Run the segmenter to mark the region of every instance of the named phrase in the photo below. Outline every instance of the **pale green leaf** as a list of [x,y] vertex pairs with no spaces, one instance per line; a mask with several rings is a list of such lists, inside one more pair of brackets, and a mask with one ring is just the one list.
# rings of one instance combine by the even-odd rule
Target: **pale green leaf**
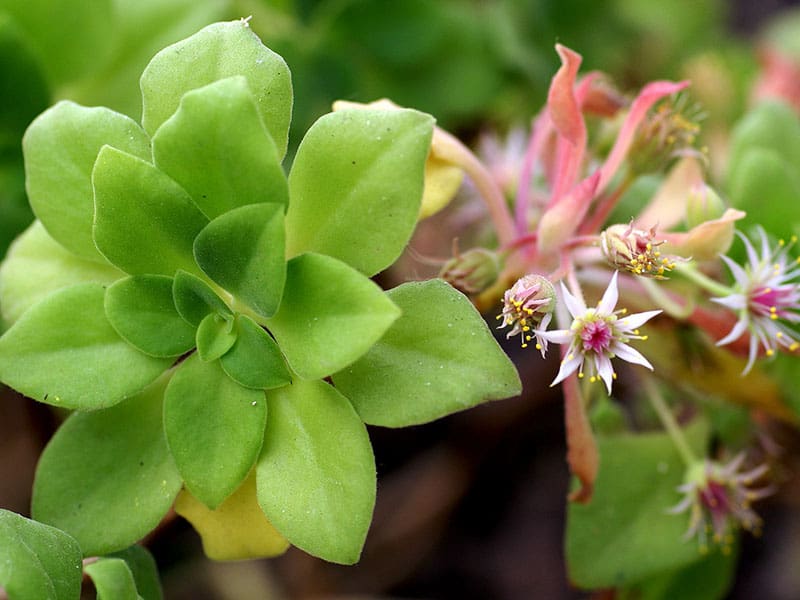
[[327,256],[310,253],[289,260],[284,295],[278,312],[266,322],[293,371],[305,379],[319,379],[330,375],[350,364],[366,352],[400,315],[400,311],[374,282],[337,259]]
[[184,187],[205,215],[213,219],[237,207],[263,202],[277,203],[285,206],[288,201],[288,190],[286,177],[282,169],[273,140],[261,121],[256,104],[245,77],[235,76],[186,93],[181,100],[179,110],[159,128],[153,138],[153,154],[156,166]]
[[244,388],[227,376],[217,363],[205,363],[195,355],[188,358],[178,367],[166,391],[164,413],[166,436],[172,455],[189,491],[199,500],[213,510],[241,484],[256,461],[262,442],[267,414],[267,407],[263,391]]
[[364,421],[370,424],[397,427],[423,423],[486,401],[510,397],[521,393],[521,384],[516,369],[494,339],[482,317],[465,296],[441,280],[402,284],[386,294],[401,309],[402,315],[370,350],[356,362],[335,375],[333,379],[338,389],[349,398]]
[[275,142],[280,158],[286,150],[292,102],[292,89],[289,69],[281,57],[265,47],[243,20],[209,25],[197,33],[160,51],[149,63],[141,77],[143,104],[142,122],[145,130],[152,134],[178,109],[180,101],[185,93],[218,80],[240,75],[245,77],[254,96],[263,123]]
[[104,306],[106,317],[120,336],[145,354],[158,357],[178,356],[192,349],[195,344],[195,329],[178,314],[173,301],[173,279],[162,275],[137,275],[117,281],[106,290]]
[[85,556],[100,555],[126,548],[153,530],[167,513],[181,486],[181,479],[169,453],[164,435],[162,417],[162,399],[169,376],[165,375],[140,394],[108,409],[72,414],[51,439],[40,458],[33,489],[32,511],[34,518],[64,530],[78,541]]
[[125,276],[123,272],[107,262],[102,263],[80,258],[67,250],[52,239],[39,221],[35,221],[12,245],[5,259],[0,266],[0,308],[5,326],[9,326],[16,322],[26,310],[58,289],[83,282],[96,282],[107,285]]
[[199,233],[194,243],[194,253],[197,264],[211,279],[259,314],[266,317],[272,316],[280,303],[286,276],[285,243],[283,206],[271,203],[244,206],[230,211],[216,218]]
[[120,558],[101,558],[85,566],[85,572],[91,577],[97,592],[97,600],[136,600],[140,597],[137,592],[135,581],[130,569],[124,560]]
[[187,193],[174,181],[147,162],[106,145],[100,151],[92,175],[95,202],[94,239],[98,249],[114,264],[130,274],[159,274],[173,276],[178,269],[197,272],[192,253],[192,246],[195,236],[209,222],[193,203]]
[[151,153],[149,139],[139,125],[128,117],[105,108],[87,108],[68,101],[61,101],[35,119],[26,132],[22,142],[25,161],[26,187],[32,208],[52,237],[67,249],[81,257],[105,263],[105,258],[98,252],[92,237],[94,210],[91,175],[96,158],[102,146],[110,145],[141,159],[149,159]]
[[429,152],[434,121],[429,115],[406,109],[400,110],[363,109],[338,111],[322,117],[309,130],[299,146],[289,177],[290,204],[287,214],[287,254],[292,256],[308,251],[334,256],[370,276],[385,269],[397,259],[407,244],[418,218],[423,189],[425,163]]
[[73,600],[80,595],[82,574],[81,567],[81,549],[71,536],[53,527],[27,519],[10,511],[0,509],[0,589],[4,590],[12,600]]
[[172,359],[156,358],[143,354],[123,340],[107,321],[103,307],[105,290],[100,283],[83,283],[59,290],[27,311],[0,339],[0,380],[29,397],[54,405],[68,408],[93,409],[111,406],[140,391],[169,367]]
[[269,415],[263,449],[257,465],[256,477],[258,501],[270,521],[290,543],[315,556],[337,563],[352,564],[358,560],[370,524],[375,498],[376,479],[374,457],[365,427],[346,398],[323,381],[296,381],[291,385],[267,392]]

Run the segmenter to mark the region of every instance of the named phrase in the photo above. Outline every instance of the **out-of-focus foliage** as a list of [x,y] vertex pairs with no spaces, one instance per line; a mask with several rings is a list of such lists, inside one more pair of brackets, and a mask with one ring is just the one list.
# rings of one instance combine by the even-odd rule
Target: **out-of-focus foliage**
[[[12,239],[33,218],[25,200],[20,144],[21,136],[31,119],[56,100],[66,98],[88,106],[103,105],[138,120],[141,110],[137,78],[152,54],[217,19],[252,16],[251,28],[292,66],[296,94],[290,149],[318,115],[327,112],[333,99],[368,101],[383,97],[433,114],[445,128],[472,130],[489,121],[504,126],[527,118],[542,101],[558,60],[551,49],[556,41],[581,49],[587,68],[601,68],[626,85],[637,85],[655,75],[672,78],[698,50],[721,47],[724,3],[719,0],[656,3],[645,0],[614,0],[605,4],[583,0],[494,0],[489,2],[404,0],[147,0],[46,1],[0,0],[0,219],[0,257]],[[729,61],[716,53],[705,60]]]

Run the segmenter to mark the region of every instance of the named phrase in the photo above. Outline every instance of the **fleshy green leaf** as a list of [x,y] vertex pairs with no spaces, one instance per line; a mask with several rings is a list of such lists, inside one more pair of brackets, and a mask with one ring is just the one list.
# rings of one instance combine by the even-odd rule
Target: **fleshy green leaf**
[[[597,439],[601,462],[592,502],[585,505],[574,503],[569,504],[565,546],[570,580],[581,588],[597,588],[629,586],[656,574],[685,567],[699,560],[701,556],[696,542],[682,539],[688,525],[688,514],[670,515],[667,510],[677,504],[681,497],[676,488],[684,481],[685,467],[669,437],[664,434],[639,434]],[[705,423],[700,422],[686,432],[695,447],[704,448],[708,433]]]
[[216,363],[205,363],[196,356],[191,356],[179,366],[166,390],[164,416],[166,434],[170,449],[187,488],[198,499],[211,508],[215,508],[240,485],[255,462],[261,447],[267,415],[267,407],[263,391],[244,388],[229,378]]
[[430,146],[434,120],[428,115],[410,110],[362,109],[337,112],[323,116],[309,130],[300,145],[289,178],[290,205],[287,215],[287,252],[290,257],[310,250],[336,257],[369,276],[385,269],[398,258],[410,238],[418,217],[423,190],[424,169]]
[[0,586],[13,600],[40,600],[45,598],[55,600],[73,600],[80,595],[82,574],[81,569],[81,549],[71,536],[53,527],[27,519],[10,511],[0,509]]
[[101,263],[80,258],[65,249],[51,238],[39,221],[35,221],[12,245],[6,258],[0,266],[0,307],[5,325],[9,326],[16,322],[26,310],[58,289],[83,282],[96,282],[109,285],[126,274],[107,262]]
[[102,146],[108,144],[139,158],[148,159],[151,153],[149,139],[140,126],[128,117],[105,108],[86,108],[68,101],[62,101],[43,113],[30,125],[23,139],[27,191],[32,208],[52,237],[67,249],[81,257],[105,263],[105,258],[97,251],[92,235],[94,209],[91,176],[94,163]]
[[754,148],[742,153],[736,170],[731,175],[729,181],[730,198],[734,206],[748,212],[745,222],[749,225],[759,224],[774,235],[788,237],[795,233],[800,217],[800,208],[797,201],[800,196],[800,169],[786,160],[783,151],[761,148]]
[[139,80],[143,70],[153,56],[164,47],[188,36],[210,23],[223,19],[231,11],[228,0],[147,0],[138,0],[134,2],[114,2],[115,28],[113,36],[105,32],[107,38],[114,40],[113,54],[100,71],[90,77],[69,83],[70,97],[90,99],[90,103],[111,107],[120,112],[137,117],[141,115],[142,110]]
[[179,269],[197,272],[192,253],[192,246],[195,236],[208,222],[204,215],[197,209],[186,192],[175,182],[147,162],[106,145],[100,150],[92,175],[95,203],[94,239],[98,249],[114,264],[130,274],[161,274],[172,276]]
[[54,405],[68,408],[93,409],[108,407],[143,389],[169,367],[171,359],[154,358],[141,353],[122,339],[107,321],[103,306],[105,288],[98,283],[84,283],[59,290],[26,312],[0,339],[0,380],[29,397]]
[[178,313],[189,323],[194,326],[198,326],[205,317],[211,313],[232,316],[232,312],[228,306],[206,282],[192,274],[180,270],[175,273],[173,288],[173,299]]
[[19,142],[26,128],[36,116],[51,104],[51,93],[44,78],[40,64],[25,34],[14,20],[7,14],[0,14],[0,56],[13,57],[13,61],[7,58],[0,63],[0,148],[6,157],[8,151],[19,152]]
[[288,190],[286,177],[281,167],[274,142],[265,128],[258,113],[258,109],[245,77],[238,76],[215,82],[202,88],[188,92],[182,97],[179,110],[158,129],[153,139],[153,154],[156,166],[183,186],[189,193],[199,208],[211,219],[240,206],[264,202],[278,203],[284,206],[288,203]]
[[111,324],[120,336],[143,352],[152,356],[163,357],[178,356],[193,348],[195,340],[195,329],[178,314],[173,301],[173,278],[160,275],[138,275],[119,280],[107,289],[105,295],[105,314]]
[[730,587],[735,574],[736,560],[735,552],[724,554],[721,550],[717,550],[698,561],[682,569],[650,577],[629,590],[622,591],[620,600],[717,600],[725,597]]
[[356,362],[334,376],[334,383],[351,401],[365,423],[395,427],[424,423],[485,401],[510,397],[520,393],[521,385],[516,369],[495,340],[481,316],[465,296],[441,280],[423,282],[407,283],[387,292],[388,297],[401,309],[402,315],[370,350]]
[[111,0],[95,0],[90,3],[64,3],[47,0],[7,0],[2,3],[4,11],[10,12],[25,32],[29,43],[35,50],[52,84],[60,85],[90,72],[106,59],[114,45],[114,31],[109,29],[113,22],[114,4]]
[[257,389],[269,389],[283,386],[291,382],[291,377],[287,369],[282,355],[276,343],[266,331],[250,318],[244,315],[238,315],[236,323],[237,329],[237,336],[234,345],[220,358],[220,363],[224,371],[235,381],[245,387]]
[[68,418],[47,445],[38,464],[33,490],[32,510],[34,518],[57,527],[71,534],[78,541],[85,556],[100,555],[126,548],[150,532],[168,511],[181,486],[180,477],[169,453],[163,431],[162,414],[162,398],[168,379],[167,374],[140,394],[109,409],[74,413]]
[[197,264],[214,281],[263,316],[268,317],[274,314],[280,302],[286,275],[285,246],[283,207],[277,204],[268,203],[245,206],[230,211],[209,223],[198,235],[194,243],[194,253]]
[[135,581],[130,569],[124,560],[120,558],[100,558],[95,562],[88,564],[85,568],[85,572],[91,577],[97,592],[97,600],[135,600],[139,598],[136,587]]
[[214,313],[206,316],[201,322],[197,329],[196,336],[196,343],[199,356],[205,362],[214,361],[226,353],[235,343],[237,334],[234,324],[234,319]]
[[337,563],[352,564],[358,560],[371,520],[375,497],[375,465],[371,445],[364,425],[346,398],[323,381],[299,381],[267,393],[269,414],[263,448],[257,466],[256,476],[258,501],[271,523],[294,545],[315,556]]
[[286,150],[292,102],[292,90],[289,69],[281,57],[265,47],[244,21],[212,24],[184,40],[165,48],[152,59],[142,75],[141,84],[143,103],[142,123],[146,131],[152,134],[178,109],[180,100],[187,92],[218,80],[240,75],[245,77],[256,101],[261,120],[275,142],[280,158]]
[[267,323],[293,371],[305,379],[319,379],[330,375],[350,364],[366,352],[384,333],[401,313],[376,284],[347,265],[332,257],[309,253],[293,258],[288,264],[284,295],[279,310]]
[[728,167],[729,177],[734,177],[740,166],[741,161],[753,149],[764,149],[778,152],[788,164],[799,168],[800,162],[800,118],[788,104],[776,101],[769,101],[760,104],[746,114],[734,127],[731,137],[730,159]]
[[109,556],[123,559],[127,564],[135,580],[137,592],[141,596],[143,600],[162,600],[163,597],[159,575],[156,563],[149,551],[143,547],[138,545],[134,545],[124,550],[113,553]]

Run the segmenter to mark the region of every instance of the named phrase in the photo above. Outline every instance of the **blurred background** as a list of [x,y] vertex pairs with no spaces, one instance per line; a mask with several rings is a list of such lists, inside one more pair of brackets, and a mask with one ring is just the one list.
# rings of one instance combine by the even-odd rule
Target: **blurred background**
[[[0,255],[32,218],[25,196],[20,140],[30,120],[57,100],[67,98],[88,106],[104,105],[139,119],[138,76],[154,52],[214,21],[253,15],[250,25],[268,46],[283,56],[292,70],[295,100],[290,146],[296,147],[304,131],[338,99],[369,101],[384,97],[435,115],[439,124],[473,146],[490,131],[501,137],[517,127],[526,127],[543,104],[549,83],[559,64],[553,45],[561,42],[584,55],[583,70],[604,70],[621,91],[634,91],[651,79],[693,79],[692,98],[704,105],[709,136],[718,135],[723,150],[726,131],[768,85],[766,78],[777,54],[800,70],[800,5],[797,1],[647,0],[392,0],[94,0],[0,0]],[[159,565],[167,600],[332,598],[527,599],[613,598],[612,593],[578,591],[570,587],[562,555],[567,486],[561,394],[546,387],[556,365],[522,355],[517,344],[502,342],[520,368],[525,391],[522,397],[493,403],[427,425],[400,430],[370,428],[377,461],[379,486],[375,519],[359,566],[333,566],[292,549],[283,557],[266,561],[214,563],[204,558],[198,536],[183,519],[173,519],[147,541]],[[760,507],[766,523],[762,538],[745,537],[730,599],[800,599],[800,487],[792,461],[800,442],[794,430],[782,427],[774,435],[787,450],[787,479],[780,493]],[[27,515],[36,459],[64,416],[3,388],[0,417],[0,506]],[[386,286],[425,270],[411,257],[402,270],[385,275]],[[443,250],[428,244],[424,226],[411,246],[429,256]]]

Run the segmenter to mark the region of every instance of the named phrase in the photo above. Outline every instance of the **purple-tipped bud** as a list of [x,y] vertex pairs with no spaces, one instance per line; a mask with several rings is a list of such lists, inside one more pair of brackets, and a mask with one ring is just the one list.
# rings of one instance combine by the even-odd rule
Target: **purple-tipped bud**
[[665,274],[675,267],[675,257],[662,255],[658,248],[664,241],[656,239],[655,226],[647,231],[634,228],[632,224],[628,225],[617,224],[610,227],[601,234],[601,248],[605,257],[612,266],[629,272],[635,275],[659,279],[666,279]]
[[511,326],[511,330],[507,334],[507,339],[520,333],[523,348],[527,347],[529,341],[536,336],[536,347],[544,354],[548,342],[536,332],[545,330],[552,317],[552,312],[555,306],[555,289],[551,282],[543,276],[535,274],[530,274],[522,277],[509,289],[504,293],[504,304],[502,312],[497,318],[503,320],[500,328]]

